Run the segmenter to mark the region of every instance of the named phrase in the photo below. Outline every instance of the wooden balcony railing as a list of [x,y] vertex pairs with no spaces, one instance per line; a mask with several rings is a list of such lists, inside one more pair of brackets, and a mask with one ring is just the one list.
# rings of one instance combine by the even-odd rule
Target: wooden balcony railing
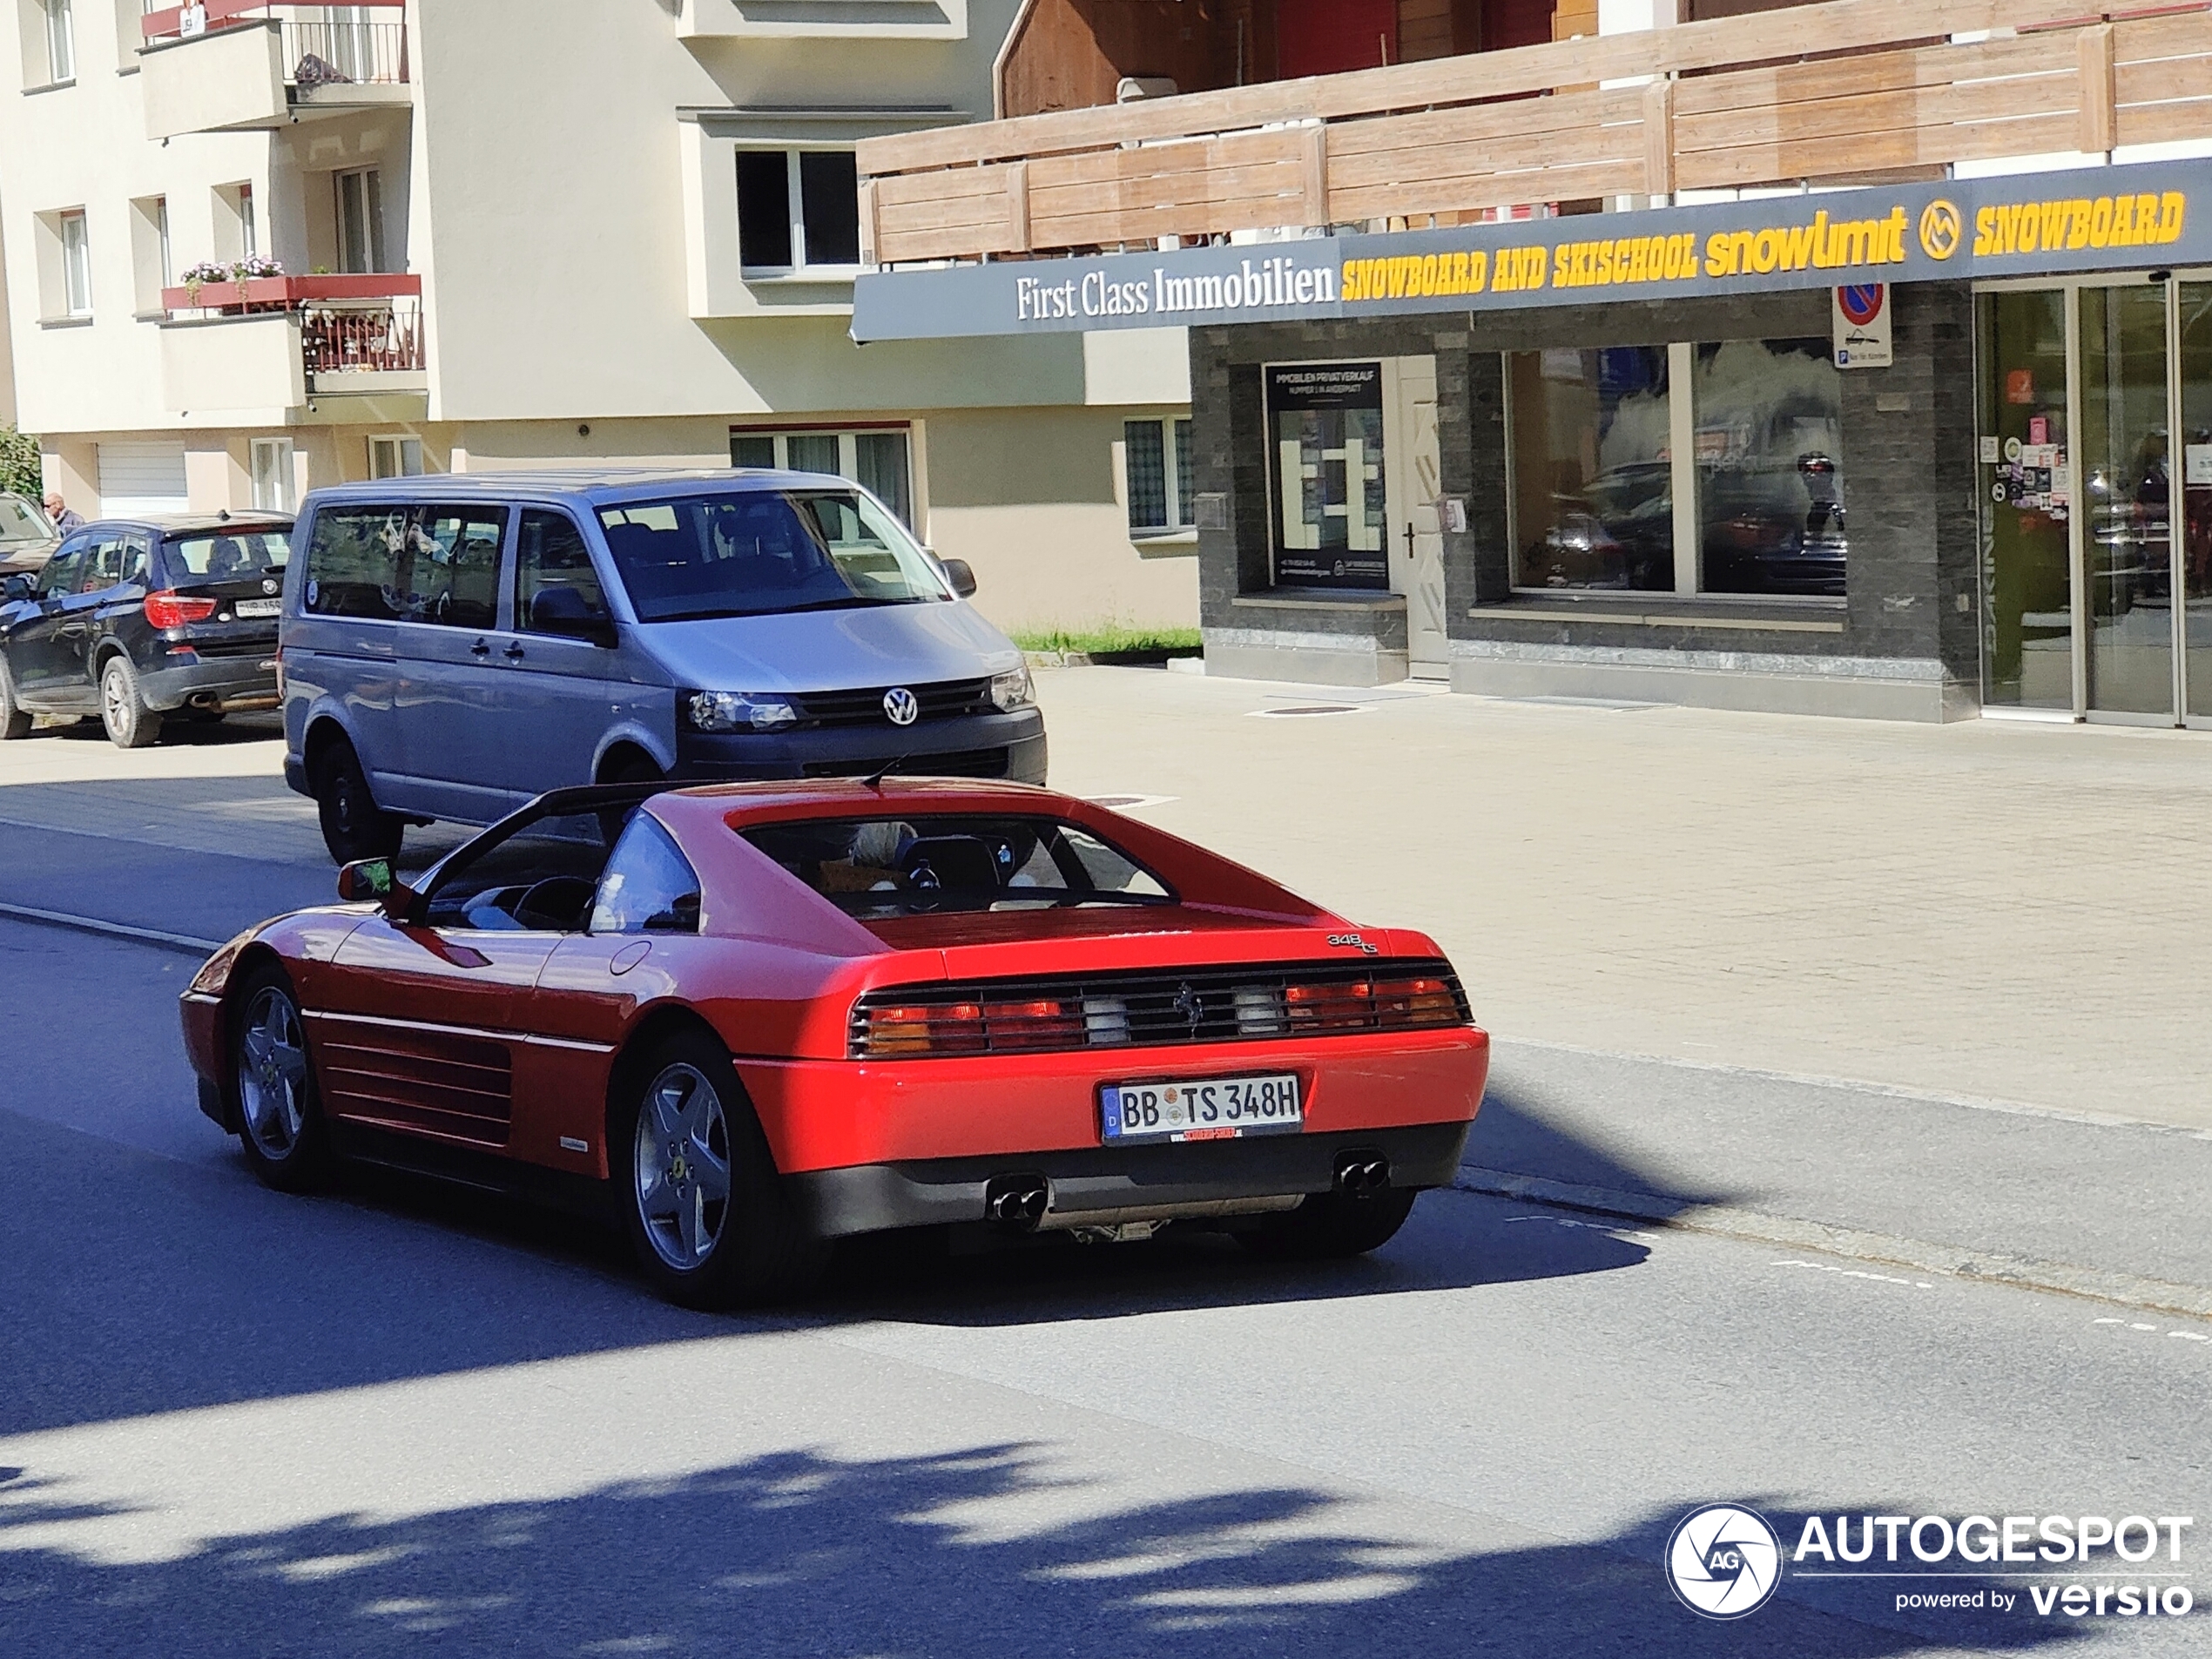
[[2212,137],[2212,10],[2201,1],[2086,11],[2081,0],[1835,0],[1777,12],[1095,109],[1069,111],[861,141],[862,228],[878,264],[1088,252],[1249,230],[1439,216],[1616,195],[1669,195],[1692,189],[1921,176],[1952,163]]

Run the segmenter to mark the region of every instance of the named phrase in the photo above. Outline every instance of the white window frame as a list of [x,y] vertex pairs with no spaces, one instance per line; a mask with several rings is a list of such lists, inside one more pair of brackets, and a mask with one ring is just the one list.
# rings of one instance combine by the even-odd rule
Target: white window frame
[[59,236],[62,315],[72,319],[91,318],[93,309],[87,215],[83,207],[63,212],[57,216],[57,230]]
[[253,508],[260,511],[293,512],[296,503],[295,446],[290,437],[253,438],[249,446],[249,469]]
[[[337,171],[332,174],[333,203],[336,228],[336,246],[340,271],[348,274],[368,274],[381,272],[385,265],[386,237],[380,169],[374,166]],[[361,225],[350,226],[347,204],[347,181],[360,180]],[[357,231],[368,239],[367,250],[355,247],[353,239]],[[357,266],[352,262],[358,257],[365,257],[367,262]]]
[[[842,145],[744,145],[738,147],[739,155],[779,154],[784,158],[787,220],[792,259],[787,265],[754,264],[747,261],[740,230],[738,254],[741,278],[748,282],[783,280],[853,280],[864,268],[860,263],[817,264],[808,260],[799,157],[808,153],[853,154],[853,146]],[[731,186],[734,193],[738,187],[733,170]],[[856,185],[855,212],[857,220],[858,203]]]
[[[859,484],[858,440],[863,435],[898,433],[906,438],[906,486],[907,510],[914,516],[910,529],[920,523],[921,512],[916,487],[916,432],[909,423],[888,422],[850,428],[732,426],[730,434],[733,444],[737,439],[768,439],[773,443],[773,467],[779,470],[791,470],[789,439],[835,437],[838,446],[837,475]],[[897,513],[898,502],[886,502]]]
[[76,48],[74,39],[73,0],[39,0],[44,19],[48,73],[47,85],[64,85],[75,82],[77,71]]
[[380,434],[368,436],[369,476],[372,480],[422,475],[427,469],[421,438],[406,434]]
[[[1182,513],[1182,464],[1178,457],[1177,432],[1190,430],[1192,416],[1163,413],[1158,415],[1130,416],[1123,423],[1122,482],[1129,535],[1132,540],[1145,541],[1195,536],[1195,524]],[[1134,494],[1130,480],[1130,456],[1131,444],[1130,428],[1140,424],[1157,425],[1161,428],[1162,473],[1164,482],[1164,524],[1138,525],[1133,519]]]

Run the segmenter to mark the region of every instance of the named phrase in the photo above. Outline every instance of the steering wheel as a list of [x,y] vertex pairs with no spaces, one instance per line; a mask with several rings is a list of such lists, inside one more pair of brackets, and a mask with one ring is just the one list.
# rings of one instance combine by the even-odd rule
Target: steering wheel
[[529,886],[514,903],[511,914],[524,928],[536,931],[571,931],[576,928],[596,891],[595,884],[580,877],[563,875],[543,879]]

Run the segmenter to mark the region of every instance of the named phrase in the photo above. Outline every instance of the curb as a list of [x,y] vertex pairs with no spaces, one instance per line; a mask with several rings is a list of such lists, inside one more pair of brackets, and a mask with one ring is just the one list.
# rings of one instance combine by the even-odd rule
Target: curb
[[129,941],[203,958],[220,948],[222,942],[8,903],[0,903],[0,918]]
[[1461,1166],[1452,1190],[1631,1219],[1638,1222],[1914,1269],[1925,1271],[2078,1297],[2147,1311],[2212,1318],[2212,1290],[1999,1252],[1979,1251],[1775,1216],[1732,1205],[1676,1202],[1649,1195],[1586,1186],[1472,1166]]

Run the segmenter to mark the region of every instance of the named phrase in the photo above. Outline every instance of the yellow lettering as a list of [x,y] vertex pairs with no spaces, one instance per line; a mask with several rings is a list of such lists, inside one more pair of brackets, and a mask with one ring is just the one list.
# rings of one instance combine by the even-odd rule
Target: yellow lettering
[[2070,251],[2077,251],[2087,246],[2091,233],[2093,215],[2092,204],[2088,199],[2071,199],[2067,204],[2068,229],[2064,246]]
[[2114,200],[2109,196],[2096,198],[2091,208],[2088,244],[2091,247],[2103,249],[2111,244],[2114,216]]
[[1975,219],[1975,236],[1972,253],[1978,257],[1992,253],[1995,233],[1996,210],[1993,206],[1984,206],[1977,210]]
[[2186,208],[2186,199],[2181,192],[2168,192],[2160,198],[2160,215],[2157,232],[2157,240],[2161,243],[2170,243],[2178,240],[2182,233]]
[[2134,233],[2133,221],[2136,198],[2123,193],[2114,199],[2110,242],[2111,246],[2117,247],[2134,245],[2140,239]]
[[1782,233],[1781,268],[1786,271],[1802,270],[1813,263],[1819,226],[1816,224],[1789,227]]
[[1705,260],[1705,275],[1713,278],[1725,278],[1736,274],[1736,237],[1727,233],[1716,233],[1707,238]]

